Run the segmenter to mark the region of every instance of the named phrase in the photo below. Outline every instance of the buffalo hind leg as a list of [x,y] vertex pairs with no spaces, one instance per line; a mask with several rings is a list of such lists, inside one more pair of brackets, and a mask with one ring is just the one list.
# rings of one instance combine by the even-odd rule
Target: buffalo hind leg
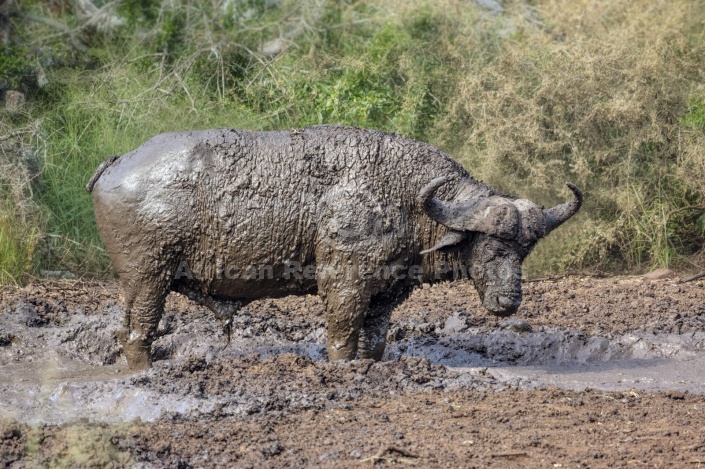
[[204,306],[213,312],[217,319],[221,320],[222,329],[226,339],[225,348],[229,344],[231,336],[232,326],[232,317],[246,304],[241,301],[220,300],[190,287],[190,286],[180,283],[174,286],[174,290],[190,299],[200,305]]
[[127,359],[129,368],[135,371],[147,369],[151,363],[151,345],[155,338],[156,331],[163,312],[165,300],[168,293],[168,279],[158,276],[145,279],[123,281],[123,285],[125,300],[125,327],[117,334]]

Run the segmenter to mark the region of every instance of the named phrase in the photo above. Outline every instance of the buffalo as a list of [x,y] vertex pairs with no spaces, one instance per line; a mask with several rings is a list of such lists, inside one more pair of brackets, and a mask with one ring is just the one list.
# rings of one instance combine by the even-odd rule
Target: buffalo
[[129,153],[103,161],[86,187],[92,194],[98,228],[124,291],[124,328],[118,334],[131,370],[150,367],[150,351],[168,292],[176,291],[211,309],[229,334],[231,316],[253,299],[317,292],[325,305],[327,325],[327,350],[329,359],[382,358],[390,312],[419,282],[436,282],[456,278],[464,272],[474,283],[485,308],[494,315],[508,316],[516,312],[521,302],[521,264],[536,243],[580,210],[582,193],[569,183],[573,198],[547,210],[530,201],[506,195],[474,179],[463,167],[433,146],[386,132],[339,126],[314,126],[296,130],[263,132],[223,129],[160,134]]

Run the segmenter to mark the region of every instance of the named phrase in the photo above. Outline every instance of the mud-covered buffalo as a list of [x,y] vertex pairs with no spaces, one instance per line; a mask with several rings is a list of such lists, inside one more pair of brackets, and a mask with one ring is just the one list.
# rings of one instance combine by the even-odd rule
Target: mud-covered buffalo
[[[435,147],[388,133],[349,127],[317,126],[292,131],[268,132],[237,131],[230,129],[169,133],[156,136],[132,152],[104,161],[86,186],[92,192],[98,229],[123,287],[125,299],[124,329],[119,335],[131,369],[148,368],[151,348],[168,292],[177,291],[212,310],[228,332],[235,312],[254,299],[317,292],[326,307],[328,359],[381,358],[384,353],[388,321],[393,307],[405,299],[415,284],[452,278],[451,272],[438,273],[439,260],[466,267],[487,311],[503,317],[515,313],[521,301],[521,264],[536,242],[576,213],[582,204],[582,193],[569,183],[574,198],[556,207],[543,209],[531,201],[505,195],[474,179],[457,163]],[[253,265],[267,266],[264,276],[231,276],[226,273]],[[316,275],[284,275],[292,261],[312,270]],[[375,275],[386,268],[389,272],[407,271],[414,275]]]

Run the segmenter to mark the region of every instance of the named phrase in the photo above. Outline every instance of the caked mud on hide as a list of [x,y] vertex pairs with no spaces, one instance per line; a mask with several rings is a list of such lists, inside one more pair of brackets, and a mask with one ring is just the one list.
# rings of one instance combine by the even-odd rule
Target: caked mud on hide
[[120,338],[131,369],[143,369],[150,365],[150,350],[167,293],[175,290],[212,309],[227,331],[237,310],[257,298],[316,293],[322,298],[326,310],[328,359],[382,358],[388,321],[393,306],[406,298],[414,284],[452,279],[461,265],[473,281],[485,308],[494,315],[505,316],[515,313],[521,301],[521,264],[536,242],[577,212],[583,199],[580,190],[569,184],[574,197],[566,203],[545,210],[528,200],[505,195],[474,179],[457,163],[435,147],[388,133],[348,127],[316,126],[289,132],[256,132],[227,129],[171,133],[156,136],[133,151],[102,164],[87,187],[92,192],[97,225],[125,292],[125,319]]

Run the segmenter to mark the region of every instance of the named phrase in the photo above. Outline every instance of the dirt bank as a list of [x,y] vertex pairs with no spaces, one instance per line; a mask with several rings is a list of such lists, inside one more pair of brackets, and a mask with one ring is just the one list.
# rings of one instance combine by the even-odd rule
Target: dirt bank
[[600,467],[610,465],[705,464],[705,309],[702,281],[679,285],[673,280],[649,281],[627,277],[606,279],[570,279],[525,284],[525,300],[514,322],[487,316],[469,283],[444,284],[419,289],[393,314],[389,348],[384,362],[359,361],[327,363],[322,305],[315,296],[256,301],[236,319],[232,342],[225,350],[219,324],[209,313],[178,295],[170,295],[155,350],[157,359],[151,371],[128,374],[114,334],[122,319],[118,287],[112,283],[41,283],[21,289],[5,288],[0,293],[0,417],[0,466],[21,467],[40,465],[75,467],[245,467],[316,466],[353,467],[375,463],[432,466]]

